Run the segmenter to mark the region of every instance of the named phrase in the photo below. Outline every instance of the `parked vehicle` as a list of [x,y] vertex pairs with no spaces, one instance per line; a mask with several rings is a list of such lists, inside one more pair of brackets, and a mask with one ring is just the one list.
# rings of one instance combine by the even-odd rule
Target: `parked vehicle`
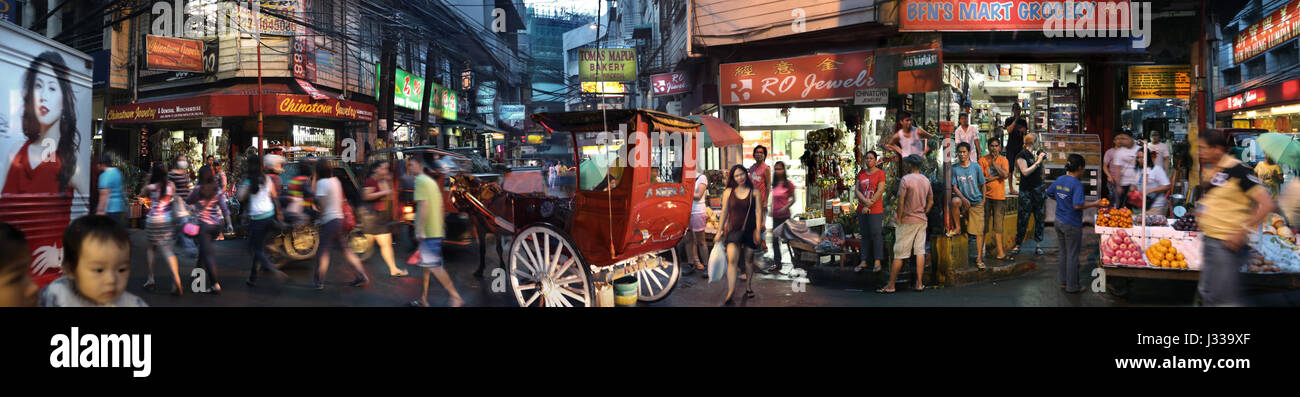
[[[494,172],[481,157],[477,159],[430,146],[409,147],[381,149],[370,153],[367,157],[366,165],[378,162],[390,162],[390,169],[395,170],[394,189],[398,194],[395,203],[389,199],[392,218],[408,226],[414,226],[414,210],[413,199],[414,179],[403,174],[406,158],[418,158],[427,163],[446,157],[451,159],[456,166],[458,175],[467,175],[488,183],[498,183],[502,175]],[[454,245],[468,245],[474,241],[475,235],[469,217],[456,208],[449,190],[456,175],[447,175],[445,180],[438,181],[443,192],[446,227],[447,235],[443,242]],[[408,233],[413,233],[413,228],[407,227]],[[357,175],[365,175],[364,170]]]

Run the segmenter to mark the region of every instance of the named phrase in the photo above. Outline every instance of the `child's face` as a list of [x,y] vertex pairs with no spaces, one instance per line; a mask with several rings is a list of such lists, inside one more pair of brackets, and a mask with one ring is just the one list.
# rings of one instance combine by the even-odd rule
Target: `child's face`
[[121,246],[114,242],[92,237],[84,240],[76,271],[70,275],[80,293],[87,298],[99,304],[109,304],[124,293],[130,270],[130,260],[129,247]]
[[4,270],[0,270],[0,307],[29,307],[37,305],[37,296],[38,288],[28,275],[25,264],[30,263],[30,255],[25,252],[21,254],[26,258],[21,261],[22,265],[9,266]]

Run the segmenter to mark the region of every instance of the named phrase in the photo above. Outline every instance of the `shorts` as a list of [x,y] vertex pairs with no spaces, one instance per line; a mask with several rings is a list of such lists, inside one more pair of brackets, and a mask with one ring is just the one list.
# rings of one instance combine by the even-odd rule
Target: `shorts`
[[435,268],[443,266],[442,253],[441,245],[443,240],[442,238],[429,238],[420,241],[419,245],[420,259],[418,266],[425,268]]
[[922,255],[925,253],[926,236],[926,223],[905,223],[899,225],[896,231],[896,241],[894,247],[894,259],[909,259],[913,254]]
[[343,219],[333,219],[321,225],[319,230],[320,242],[319,249],[321,253],[328,252],[337,247],[347,247],[346,240],[347,232],[343,231]]
[[704,231],[706,227],[706,223],[707,213],[692,213],[690,219],[690,231],[695,232],[700,232]]
[[1002,234],[1004,229],[1005,209],[1005,200],[990,199],[986,199],[984,204],[985,210],[984,212],[985,216],[986,234]]
[[967,217],[967,233],[974,234],[983,234],[985,227],[985,211],[984,207],[985,201],[981,201],[979,204],[973,204],[969,207]]
[[381,212],[370,209],[361,209],[358,213],[361,226],[364,234],[378,235],[381,234],[390,234],[388,216],[388,212]]

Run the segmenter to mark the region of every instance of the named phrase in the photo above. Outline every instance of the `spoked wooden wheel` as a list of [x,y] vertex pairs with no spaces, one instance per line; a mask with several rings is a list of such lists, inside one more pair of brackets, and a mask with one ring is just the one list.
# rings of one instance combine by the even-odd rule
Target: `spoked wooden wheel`
[[649,263],[636,273],[639,281],[638,299],[643,302],[655,302],[663,299],[671,292],[680,276],[680,269],[676,249],[670,249],[654,255],[655,260],[661,261],[657,264]]
[[594,297],[586,265],[568,239],[551,227],[543,225],[529,227],[515,237],[511,245],[507,267],[509,283],[520,306],[561,307],[594,306]]

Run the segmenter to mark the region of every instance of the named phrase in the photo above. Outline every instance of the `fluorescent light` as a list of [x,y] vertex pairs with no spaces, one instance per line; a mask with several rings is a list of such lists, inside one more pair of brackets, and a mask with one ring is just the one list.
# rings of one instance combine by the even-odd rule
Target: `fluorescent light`
[[1293,114],[1300,113],[1300,105],[1288,105],[1290,106],[1273,107],[1270,112],[1275,115],[1282,114]]
[[1083,68],[1082,64],[1076,64],[1076,66],[1073,70],[1072,73],[1079,73]]
[[1250,111],[1246,113],[1247,118],[1248,117],[1255,117],[1257,113],[1256,111]]

